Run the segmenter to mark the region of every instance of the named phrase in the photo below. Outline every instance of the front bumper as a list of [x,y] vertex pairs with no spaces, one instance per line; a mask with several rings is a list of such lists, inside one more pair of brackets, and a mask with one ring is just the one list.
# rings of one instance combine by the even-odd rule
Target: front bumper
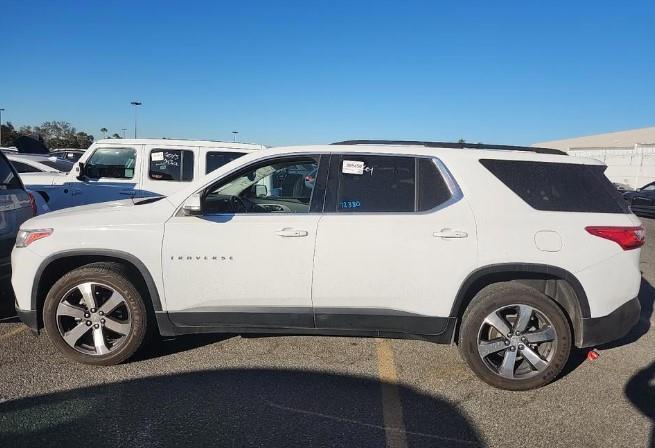
[[582,319],[582,338],[581,342],[578,346],[581,348],[598,346],[618,339],[626,335],[634,326],[638,322],[641,310],[641,306],[638,298],[634,298],[621,306],[606,316],[595,318],[588,318]]

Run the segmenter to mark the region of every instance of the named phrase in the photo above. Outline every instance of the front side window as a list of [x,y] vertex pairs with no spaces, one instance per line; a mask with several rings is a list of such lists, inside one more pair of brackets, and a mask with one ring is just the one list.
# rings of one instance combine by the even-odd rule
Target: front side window
[[134,171],[136,163],[136,151],[132,148],[111,148],[105,147],[103,148],[97,148],[85,165],[85,174],[92,179],[105,178],[130,179],[134,177]]
[[230,162],[246,154],[237,152],[226,152],[210,151],[206,153],[206,173],[213,171]]
[[655,183],[651,183],[641,188],[640,191],[655,191]]
[[193,178],[194,162],[194,152],[190,150],[154,149],[150,152],[149,167],[149,178],[155,180],[178,181],[191,181]]
[[252,166],[211,187],[203,199],[203,214],[262,213],[309,213],[315,181],[314,177],[318,167],[318,160],[311,157],[289,159],[282,159]]

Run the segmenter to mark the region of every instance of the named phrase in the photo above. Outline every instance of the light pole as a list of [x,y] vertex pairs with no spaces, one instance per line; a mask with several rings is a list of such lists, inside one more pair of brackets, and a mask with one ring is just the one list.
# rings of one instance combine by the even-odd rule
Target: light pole
[[123,137],[125,140],[126,136],[126,131],[127,129],[125,128],[120,129],[123,131]]
[[0,146],[2,146],[2,113],[5,109],[4,108],[0,108]]
[[236,138],[238,133],[238,131],[232,131],[233,137],[233,142],[236,142]]
[[142,105],[142,103],[138,101],[132,101],[131,104],[132,105],[134,106],[134,137],[136,140],[137,136],[137,110],[138,106]]

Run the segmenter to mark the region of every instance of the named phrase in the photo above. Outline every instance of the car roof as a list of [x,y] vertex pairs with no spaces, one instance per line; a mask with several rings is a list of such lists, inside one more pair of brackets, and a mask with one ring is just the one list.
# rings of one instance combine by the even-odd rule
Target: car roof
[[396,143],[390,144],[339,144],[278,147],[268,149],[264,152],[281,154],[304,153],[372,153],[404,155],[402,154],[438,157],[445,160],[464,159],[494,159],[532,161],[554,162],[575,164],[604,165],[601,161],[595,159],[573,156],[557,153],[548,153],[528,151],[518,147],[499,145],[493,148],[482,148],[426,146],[415,144]]
[[251,150],[266,149],[265,145],[250,143],[226,142],[221,141],[201,140],[173,139],[147,139],[102,139],[95,142],[94,145],[146,145],[169,146],[184,146],[207,147],[214,148],[218,147],[222,148],[233,149]]

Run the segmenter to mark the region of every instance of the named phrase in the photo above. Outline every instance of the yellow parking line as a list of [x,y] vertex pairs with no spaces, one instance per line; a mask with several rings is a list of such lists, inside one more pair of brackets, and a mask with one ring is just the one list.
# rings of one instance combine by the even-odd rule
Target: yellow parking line
[[21,332],[25,331],[28,327],[24,325],[21,324],[19,327],[5,334],[1,335],[0,336],[0,341],[3,340],[7,339]]
[[379,376],[382,387],[382,397],[383,417],[385,430],[386,446],[389,448],[407,448],[407,441],[399,390],[397,386],[397,376],[391,344],[388,340],[380,339],[376,339],[377,352]]

